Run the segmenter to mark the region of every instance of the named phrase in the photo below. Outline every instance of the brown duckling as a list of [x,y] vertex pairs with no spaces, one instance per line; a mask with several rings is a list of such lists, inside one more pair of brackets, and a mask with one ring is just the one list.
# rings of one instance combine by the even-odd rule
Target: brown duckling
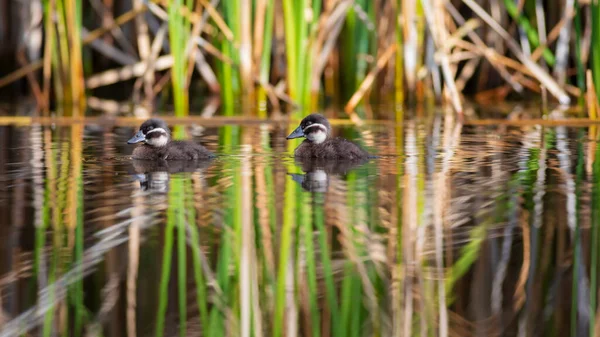
[[133,144],[143,142],[143,144],[135,148],[132,155],[132,159],[147,160],[201,160],[214,158],[214,154],[201,145],[188,141],[175,141],[171,139],[171,134],[167,124],[162,120],[157,118],[153,118],[146,121],[140,126],[139,131],[126,143]]
[[305,137],[305,140],[294,150],[294,157],[307,158],[337,159],[352,160],[356,160],[372,158],[367,152],[356,144],[343,138],[330,138],[331,128],[329,121],[323,116],[319,114],[310,114],[302,120],[300,124],[286,139]]

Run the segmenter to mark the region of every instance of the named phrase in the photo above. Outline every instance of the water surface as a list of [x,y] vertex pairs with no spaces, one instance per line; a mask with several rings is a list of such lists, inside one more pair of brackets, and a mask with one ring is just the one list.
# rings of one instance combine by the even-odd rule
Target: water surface
[[593,336],[597,330],[598,216],[600,164],[597,160],[596,126],[485,125],[461,124],[441,113],[425,118],[409,118],[404,123],[378,122],[359,127],[335,126],[334,133],[355,140],[380,157],[364,163],[326,162],[294,162],[285,136],[291,125],[255,122],[246,124],[201,127],[189,122],[181,126],[190,137],[220,155],[214,160],[197,164],[135,162],[128,156],[134,148],[126,143],[135,128],[111,123],[0,125],[0,336],[167,336],[190,335],[219,336]]

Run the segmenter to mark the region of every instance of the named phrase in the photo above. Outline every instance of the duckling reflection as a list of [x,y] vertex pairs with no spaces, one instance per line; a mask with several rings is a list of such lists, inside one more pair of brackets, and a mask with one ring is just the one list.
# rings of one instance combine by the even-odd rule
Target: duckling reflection
[[135,174],[134,179],[140,181],[140,187],[142,191],[151,191],[155,192],[164,193],[168,192],[169,186],[169,179],[170,177],[168,173],[163,171],[159,171],[157,172],[153,172],[142,174]]
[[309,158],[305,158],[301,159],[297,158],[295,163],[300,166],[302,170],[306,174],[297,174],[291,173],[289,174],[295,182],[299,183],[305,191],[322,193],[328,190],[331,178],[336,175],[344,175],[353,169],[357,168],[368,162],[368,159],[352,160],[333,161],[321,159]]
[[164,193],[168,191],[170,175],[176,173],[201,171],[207,168],[211,165],[213,160],[209,159],[204,161],[193,161],[175,160],[171,161],[163,160],[158,160],[154,161],[133,159],[132,161],[134,178],[140,182],[140,186],[143,191],[151,190],[157,192]]

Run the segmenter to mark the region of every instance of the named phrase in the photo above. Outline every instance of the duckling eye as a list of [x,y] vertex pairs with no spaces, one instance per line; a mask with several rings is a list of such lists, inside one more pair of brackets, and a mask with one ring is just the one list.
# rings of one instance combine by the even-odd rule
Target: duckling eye
[[148,129],[149,131],[155,128],[153,126],[149,126]]
[[309,122],[308,120],[307,125],[311,125],[314,123],[310,121]]

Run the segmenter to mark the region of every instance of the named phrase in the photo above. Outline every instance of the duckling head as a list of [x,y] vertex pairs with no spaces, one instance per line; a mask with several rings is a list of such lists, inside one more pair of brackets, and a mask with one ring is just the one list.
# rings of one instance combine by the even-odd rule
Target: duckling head
[[325,141],[329,135],[331,130],[330,124],[326,118],[322,115],[318,114],[311,114],[306,117],[302,120],[300,124],[286,139],[292,139],[302,137],[304,137],[312,143],[319,144]]
[[132,138],[128,140],[127,144],[133,144],[137,143],[142,142],[151,146],[157,147],[161,147],[166,146],[170,139],[170,131],[167,125],[162,119],[153,118],[144,122],[140,127],[138,131]]

